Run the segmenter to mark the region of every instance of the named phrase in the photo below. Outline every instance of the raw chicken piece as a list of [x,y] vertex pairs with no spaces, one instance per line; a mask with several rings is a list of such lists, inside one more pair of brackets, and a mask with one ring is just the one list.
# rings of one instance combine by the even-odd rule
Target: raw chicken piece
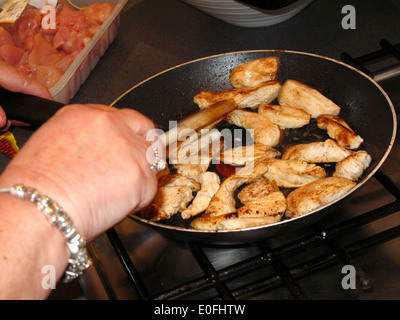
[[316,118],[323,114],[327,114],[338,115],[341,109],[334,102],[327,98],[317,90],[305,84],[295,80],[287,80],[282,86],[281,90],[279,94],[278,99],[280,105],[285,106],[295,107],[301,109],[310,114],[312,118]]
[[201,188],[197,193],[191,205],[186,209],[181,212],[182,219],[188,219],[201,213],[206,210],[212,198],[219,188],[220,186],[220,181],[219,177],[216,173],[212,172],[205,172],[200,176],[200,180]]
[[101,25],[114,9],[115,5],[108,3],[94,4],[83,10],[78,11],[67,7],[67,3],[63,3],[61,9],[57,8],[56,25],[55,29],[46,29],[42,27],[42,19],[41,8],[29,8],[25,10],[8,31],[0,26],[0,59],[16,67],[25,74],[37,80],[49,88],[55,84],[66,71],[79,53],[90,40]]
[[323,142],[314,142],[306,144],[299,144],[291,147],[284,152],[282,159],[287,160],[296,160],[309,162],[316,163],[339,162],[352,153],[352,151],[346,149],[338,145],[333,139],[328,139]]
[[42,16],[39,9],[29,8],[24,11],[18,19],[13,25],[13,34],[16,45],[20,47],[24,46],[26,40],[34,36],[39,31],[41,26]]
[[53,39],[53,47],[56,48],[63,49],[61,50],[67,54],[70,54],[76,52],[80,52],[91,39],[92,35],[88,31],[87,29],[84,29],[77,31],[72,28],[69,28],[65,26],[60,26]]
[[312,211],[320,208],[336,200],[350,191],[356,184],[356,183],[348,179],[340,177],[328,177],[313,182],[299,188],[290,193],[287,197],[287,209],[285,215],[288,218],[292,218],[303,215]]
[[360,177],[369,166],[371,162],[371,156],[365,151],[357,151],[336,164],[335,171],[332,176],[338,176],[346,178],[350,180],[355,181]]
[[274,181],[279,187],[290,188],[296,188],[317,180],[321,179],[326,177],[326,173],[325,169],[312,163],[308,163],[304,161],[293,160],[271,159],[266,159],[262,161],[268,166],[268,171],[263,175],[271,181]]
[[268,118],[269,120],[278,125],[283,129],[288,128],[299,128],[304,126],[310,123],[311,116],[306,112],[300,109],[287,106],[274,105],[266,104],[262,104],[258,109],[258,113]]
[[322,115],[317,118],[317,124],[319,128],[327,130],[328,135],[333,139],[335,139],[340,146],[351,149],[356,149],[360,147],[364,140],[352,130],[348,124],[341,118],[337,116],[329,115]]
[[141,211],[141,216],[146,219],[154,221],[158,221],[168,219],[182,210],[186,209],[187,205],[193,200],[193,196],[191,188],[187,186],[166,186],[158,189],[157,193],[153,202],[146,208]]
[[58,25],[61,27],[65,27],[71,30],[78,31],[80,31],[88,28],[88,25],[86,17],[83,12],[82,10],[78,11],[75,10],[67,7],[65,7],[58,13],[57,17]]
[[15,46],[16,45],[13,37],[5,28],[1,27],[0,28],[0,47],[6,44]]
[[233,69],[230,75],[230,81],[233,86],[237,88],[250,87],[254,87],[258,85],[263,82],[267,81],[274,80],[276,75],[279,68],[279,57],[265,57],[245,63],[239,65]]
[[55,66],[39,65],[37,66],[36,67],[35,78],[47,88],[50,88],[56,84],[62,76],[63,75],[63,71]]
[[86,17],[87,19],[91,19],[95,20],[98,24],[102,24],[113,11],[115,7],[115,5],[111,3],[95,3],[87,7],[82,8],[82,12]]
[[10,65],[16,65],[22,58],[25,52],[26,51],[14,45],[10,44],[4,44],[0,46],[0,60],[1,60]]
[[28,63],[32,66],[44,65],[49,66],[55,66],[64,56],[64,54],[55,49],[49,40],[45,38],[41,33],[37,33],[34,37],[33,44],[33,48],[28,57]]
[[246,204],[252,201],[270,194],[276,191],[275,188],[267,178],[264,178],[264,179],[256,181],[244,187],[238,194],[238,198],[242,204]]
[[259,143],[254,143],[256,144],[245,146],[241,146],[225,150],[218,155],[214,159],[222,162],[225,164],[230,164],[236,166],[243,166],[248,162],[253,161],[260,158],[273,158],[277,157],[281,155],[281,153],[275,149]]
[[234,197],[234,192],[241,186],[246,183],[251,183],[262,177],[262,175],[267,171],[267,166],[261,162],[257,162],[252,166],[245,167],[240,170],[236,174],[229,177],[222,182],[220,187],[211,200],[209,205],[206,211],[206,216],[217,216],[226,214],[231,213],[236,211],[236,201]]
[[282,134],[281,129],[267,118],[258,113],[246,110],[240,110],[238,109],[231,112],[226,116],[226,120],[230,123],[244,128],[249,130],[255,143],[260,143],[270,147],[273,147],[279,144]]
[[232,89],[222,92],[218,92],[202,91],[194,96],[194,101],[200,108],[204,108],[217,102],[227,100],[233,99],[238,106],[238,108],[257,108],[260,104],[265,103],[269,103],[273,101],[278,95],[281,87],[280,83],[276,81],[270,81],[261,83],[258,87],[244,88],[236,88]]

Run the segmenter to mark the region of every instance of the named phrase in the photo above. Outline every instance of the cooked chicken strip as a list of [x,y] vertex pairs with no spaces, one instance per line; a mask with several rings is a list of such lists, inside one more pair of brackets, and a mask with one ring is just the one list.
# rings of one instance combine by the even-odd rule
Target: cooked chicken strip
[[177,170],[178,173],[184,176],[191,178],[200,183],[200,179],[202,174],[207,171],[212,160],[215,155],[219,154],[221,149],[223,146],[223,142],[218,141],[206,146],[199,150],[198,154],[192,155],[190,154],[185,158],[186,153],[178,150],[179,158],[180,163],[174,163],[173,165]]
[[221,183],[220,187],[211,200],[209,205],[206,211],[206,216],[217,216],[226,214],[231,213],[236,211],[236,201],[234,197],[234,193],[238,188],[244,184],[253,182],[262,177],[263,173],[264,175],[268,167],[264,163],[260,162],[258,163],[254,163],[254,166],[247,166],[240,170],[234,175],[230,176]]
[[346,178],[350,180],[355,181],[361,177],[364,172],[369,166],[371,162],[371,156],[367,152],[362,150],[363,151],[358,151],[350,155],[341,161],[336,164],[335,171],[332,176],[338,176]]
[[181,212],[182,219],[188,219],[192,217],[201,213],[206,210],[212,198],[219,188],[220,186],[220,181],[219,177],[216,173],[212,172],[204,172],[200,177],[201,189],[197,193],[191,205],[186,209]]
[[339,145],[346,148],[352,149],[356,149],[360,147],[364,140],[352,130],[348,124],[341,118],[337,116],[329,115],[322,115],[317,118],[317,124],[319,128],[326,130],[328,134],[332,139],[336,140]]
[[282,154],[277,150],[260,143],[255,144],[246,146],[241,146],[225,150],[218,155],[214,159],[217,161],[236,166],[242,166],[249,162],[253,161],[260,158],[273,158],[277,157]]
[[288,106],[295,107],[301,109],[310,114],[312,118],[317,118],[319,115],[326,114],[338,115],[341,110],[339,106],[329,99],[325,97],[322,93],[315,89],[305,84],[295,80],[287,80],[282,86],[281,90],[278,97],[279,104],[283,106]]
[[280,221],[274,216],[265,216],[263,217],[244,217],[233,219],[228,219],[220,221],[218,225],[217,224],[218,230],[239,230],[248,228],[252,228],[261,226],[273,224]]
[[270,147],[273,147],[279,144],[280,140],[281,140],[282,132],[278,125],[274,124],[267,118],[258,113],[246,110],[235,110],[226,116],[226,120],[230,123],[244,128],[249,130],[255,143],[260,143]]
[[233,69],[230,75],[230,81],[233,86],[237,88],[250,87],[254,87],[265,81],[274,80],[279,68],[279,57],[265,57],[245,63],[239,65]]
[[158,185],[159,189],[160,187],[173,186],[187,186],[194,192],[198,191],[201,187],[200,183],[188,177],[178,174],[171,174],[169,175],[163,176],[163,177],[159,179]]
[[339,162],[352,153],[352,151],[346,149],[338,145],[333,139],[328,139],[323,142],[314,142],[306,144],[299,144],[291,147],[284,152],[282,159],[287,160],[296,160],[309,162],[316,163]]
[[246,204],[252,201],[270,194],[276,191],[275,188],[267,178],[263,178],[262,180],[259,180],[245,186],[238,194],[238,198],[242,204]]
[[153,202],[147,207],[141,211],[141,216],[146,219],[154,221],[158,221],[168,219],[182,210],[186,209],[187,205],[192,201],[193,197],[192,191],[190,187],[186,186],[166,186],[158,189],[157,193]]
[[172,152],[170,152],[170,163],[175,164],[181,164],[188,163],[197,164],[202,162],[203,159],[206,164],[209,160],[209,154],[219,153],[221,149],[221,132],[215,128],[211,130],[201,130],[195,135],[190,136],[188,140],[180,144],[178,148]]
[[237,215],[233,213],[215,217],[205,217],[201,216],[193,220],[191,224],[191,227],[197,230],[211,231],[228,230],[234,230],[250,228],[262,226],[272,224],[278,222],[275,216],[249,217],[237,217]]
[[348,179],[340,177],[328,177],[313,182],[299,188],[290,193],[287,197],[287,209],[285,215],[287,218],[291,218],[303,215],[312,211],[320,208],[336,200],[350,191],[356,184],[356,183]]
[[203,91],[195,95],[194,101],[201,109],[220,101],[233,99],[235,101],[239,108],[257,108],[260,104],[265,103],[269,103],[276,99],[279,93],[281,86],[280,82],[274,81],[270,81],[266,82],[262,82],[259,86],[250,88],[236,88],[221,92],[217,92]]
[[274,105],[268,104],[262,104],[258,109],[258,113],[266,117],[272,122],[278,125],[283,129],[290,128],[299,128],[304,126],[310,123],[311,116],[306,112],[300,109],[287,106]]
[[254,199],[238,209],[237,212],[238,217],[255,217],[268,216],[276,218],[276,222],[280,221],[285,211],[287,206],[286,199],[283,193],[279,191],[277,191],[256,199]]
[[190,163],[186,164],[178,164],[174,165],[178,173],[182,175],[190,178],[200,183],[200,178],[203,173],[207,171],[208,168],[211,161],[209,163],[203,164],[194,164]]
[[296,188],[317,180],[321,179],[326,177],[326,173],[325,169],[317,165],[312,163],[308,163],[304,161],[293,160],[273,159],[265,159],[264,162],[268,167],[268,171],[263,175],[271,181],[274,181],[279,187],[290,188]]

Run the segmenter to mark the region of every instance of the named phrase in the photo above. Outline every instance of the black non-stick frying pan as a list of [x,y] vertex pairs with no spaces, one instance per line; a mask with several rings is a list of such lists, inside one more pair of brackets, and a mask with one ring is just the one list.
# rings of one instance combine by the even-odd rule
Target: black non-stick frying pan
[[[287,79],[291,78],[305,83],[317,89],[340,106],[342,110],[340,115],[364,138],[365,142],[361,148],[371,155],[373,161],[351,193],[320,209],[300,217],[270,225],[234,231],[200,231],[189,228],[189,222],[183,221],[178,215],[172,219],[162,222],[152,222],[137,216],[130,216],[134,220],[171,237],[215,243],[237,243],[252,242],[274,236],[312,223],[326,216],[335,210],[370,178],[382,164],[390,151],[394,141],[397,126],[395,112],[390,100],[378,84],[362,73],[343,63],[327,58],[305,53],[285,51],[261,50],[230,53],[205,58],[186,63],[160,73],[135,86],[114,102],[115,106],[122,108],[135,108],[155,121],[158,126],[166,132],[169,128],[169,120],[176,120],[199,109],[193,102],[194,95],[200,91],[205,90],[217,92],[233,88],[229,81],[230,71],[239,64],[266,56],[278,56],[280,60],[280,69],[276,79],[282,83]],[[286,130],[282,149],[300,141],[325,140],[324,131],[311,126],[303,130]]]
[[[223,54],[192,61],[167,70],[150,78],[135,86],[116,100],[113,105],[120,108],[132,108],[141,112],[153,120],[162,130],[167,131],[171,120],[177,120],[199,109],[193,102],[194,95],[203,90],[214,91],[222,91],[232,88],[229,79],[230,71],[237,65],[266,56],[278,56],[280,60],[280,69],[276,79],[282,83],[287,79],[294,79],[305,83],[315,88],[331,99],[342,108],[340,115],[365,141],[361,148],[372,156],[372,163],[359,180],[357,186],[350,193],[326,206],[302,216],[270,225],[232,231],[200,231],[189,228],[189,223],[177,217],[160,223],[149,221],[138,216],[129,217],[142,224],[174,238],[224,244],[252,242],[272,237],[313,223],[329,215],[369,180],[387,158],[395,139],[397,125],[395,112],[392,103],[380,86],[363,73],[343,63],[332,59],[311,54],[289,51],[259,50]],[[1,103],[10,117],[38,125],[54,113],[61,106],[56,103],[51,104],[43,103],[31,114],[23,107],[19,110],[8,108],[7,103],[18,99],[21,106],[38,105],[34,97],[28,102],[17,94],[8,96],[4,93],[0,95]],[[286,130],[282,148],[290,146],[294,142],[320,140],[325,138],[323,131],[310,126],[304,130]]]

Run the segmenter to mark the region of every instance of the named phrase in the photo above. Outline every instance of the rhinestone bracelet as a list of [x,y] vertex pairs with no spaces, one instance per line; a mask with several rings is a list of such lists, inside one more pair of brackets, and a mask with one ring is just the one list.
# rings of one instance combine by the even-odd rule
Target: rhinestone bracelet
[[0,188],[0,193],[9,193],[19,199],[28,200],[36,204],[37,208],[48,217],[55,226],[58,229],[63,233],[66,243],[71,255],[68,260],[69,264],[62,280],[64,282],[69,282],[77,278],[90,266],[91,262],[88,256],[86,248],[86,240],[77,232],[71,219],[55,201],[44,195],[41,195],[38,190],[19,184],[12,187],[4,188]]

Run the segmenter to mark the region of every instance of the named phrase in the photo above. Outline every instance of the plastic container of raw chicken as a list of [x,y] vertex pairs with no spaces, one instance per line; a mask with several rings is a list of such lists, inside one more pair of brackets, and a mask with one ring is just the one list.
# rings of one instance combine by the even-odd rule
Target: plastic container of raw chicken
[[67,104],[76,93],[87,78],[116,36],[120,22],[120,12],[128,0],[74,0],[73,3],[80,7],[88,6],[94,3],[100,3],[107,2],[115,4],[115,8],[109,17],[104,22],[101,27],[81,51],[67,70],[55,85],[50,88],[49,90],[54,100],[62,103]]

